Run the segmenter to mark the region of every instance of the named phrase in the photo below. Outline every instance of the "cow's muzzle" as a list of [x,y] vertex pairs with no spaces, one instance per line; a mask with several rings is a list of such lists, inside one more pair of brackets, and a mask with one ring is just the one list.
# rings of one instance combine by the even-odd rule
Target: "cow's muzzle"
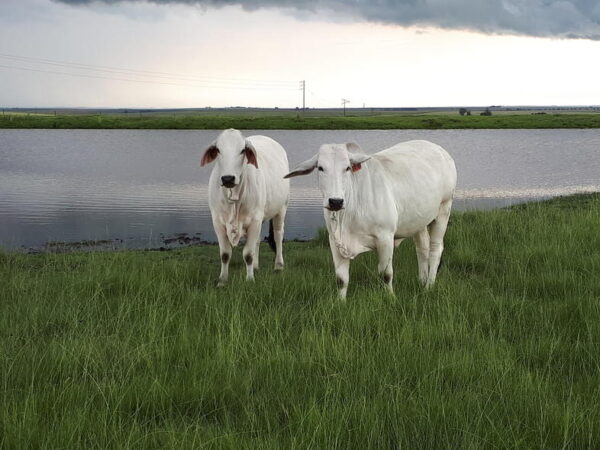
[[222,186],[223,186],[227,188],[231,188],[235,187],[235,176],[230,175],[226,175],[221,177]]
[[344,200],[340,198],[329,198],[328,201],[328,209],[332,211],[338,211],[342,209],[343,207]]

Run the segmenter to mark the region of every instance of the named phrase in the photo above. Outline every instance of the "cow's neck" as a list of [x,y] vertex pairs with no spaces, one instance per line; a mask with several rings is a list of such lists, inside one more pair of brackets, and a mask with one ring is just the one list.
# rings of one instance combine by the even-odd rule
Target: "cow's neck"
[[338,212],[331,212],[329,216],[330,228],[335,246],[342,257],[352,259],[357,255],[356,251],[349,244],[349,234],[352,231],[348,229],[348,224],[356,220],[357,216],[361,216],[364,202],[368,200],[363,194],[363,188],[370,178],[370,174],[367,167],[363,166],[360,170],[364,173],[354,175],[348,185],[345,195],[346,207]]
[[347,204],[346,209],[350,216],[359,216],[363,214],[363,210],[367,207],[372,200],[371,177],[370,164],[363,164],[361,170],[352,176],[345,195]]
[[352,259],[357,255],[345,244],[346,240],[344,234],[344,225],[345,211],[332,211],[329,217],[330,227],[330,231],[332,234],[333,240],[338,251],[342,257]]
[[248,196],[252,194],[252,183],[248,181],[248,173],[243,173],[240,183],[233,188],[229,189],[225,188],[221,191],[225,202],[228,206],[228,211],[225,222],[226,232],[231,245],[235,247],[243,236],[244,234],[243,225],[240,220],[240,215],[244,206],[245,200]]

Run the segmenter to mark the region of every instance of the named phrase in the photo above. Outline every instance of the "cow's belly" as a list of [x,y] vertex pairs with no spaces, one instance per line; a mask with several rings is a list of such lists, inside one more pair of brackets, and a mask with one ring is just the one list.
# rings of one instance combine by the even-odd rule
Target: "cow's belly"
[[396,239],[412,237],[419,232],[429,225],[436,217],[428,216],[426,217],[414,218],[411,220],[407,221],[399,219],[398,225],[394,234],[394,238]]
[[280,183],[280,184],[270,189],[267,193],[267,200],[264,209],[264,220],[268,220],[279,214],[284,206],[287,205],[289,197],[289,183]]
[[407,202],[398,207],[399,212],[396,223],[395,238],[406,238],[411,237],[425,228],[438,216],[443,197],[440,193],[432,192],[428,194],[423,194],[419,196],[415,196],[416,200],[412,202]]

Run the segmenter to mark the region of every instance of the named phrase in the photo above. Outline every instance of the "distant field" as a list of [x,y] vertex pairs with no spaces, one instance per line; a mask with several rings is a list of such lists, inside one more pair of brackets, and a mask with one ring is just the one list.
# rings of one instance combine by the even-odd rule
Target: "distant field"
[[30,255],[0,252],[0,448],[153,448],[393,449],[600,448],[600,252],[600,195],[595,194],[484,212],[457,213],[451,218],[442,268],[435,288],[426,292],[417,284],[417,266],[413,242],[402,243],[394,258],[396,299],[388,296],[376,272],[375,254],[360,255],[352,265],[348,300],[345,304],[336,298],[335,278],[324,236],[310,243],[285,243],[286,269],[281,275],[271,272],[273,254],[263,245],[256,282],[246,284],[240,249],[234,252],[229,287],[215,289],[219,268],[218,246],[208,245],[168,252],[133,251]]
[[461,116],[457,113],[414,113],[342,116],[337,115],[315,116],[308,113],[305,117],[300,113],[287,113],[217,114],[213,115],[197,114],[183,115],[179,114],[165,115],[146,113],[112,115],[98,114],[91,115],[81,114],[67,115],[8,113],[0,117],[0,128],[97,129],[221,129],[225,128],[252,129],[458,129],[579,128],[600,128],[600,113],[582,113],[532,114],[501,112],[490,116]]

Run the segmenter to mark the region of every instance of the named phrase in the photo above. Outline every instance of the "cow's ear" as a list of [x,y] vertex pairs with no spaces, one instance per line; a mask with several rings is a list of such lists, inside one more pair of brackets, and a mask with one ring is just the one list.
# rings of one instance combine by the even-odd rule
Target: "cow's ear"
[[258,168],[258,166],[256,154],[256,150],[255,148],[250,141],[246,139],[245,142],[245,147],[243,151],[247,159],[248,164],[251,164]]
[[309,159],[303,162],[296,167],[295,167],[293,171],[284,176],[284,178],[289,178],[297,176],[306,175],[310,173],[314,170],[317,165],[318,157],[318,153]]
[[216,142],[213,142],[205,151],[201,160],[200,166],[204,166],[208,164],[209,164],[214,161],[217,157],[219,153],[219,151],[216,145]]
[[359,145],[355,143],[347,143],[346,145],[352,169],[352,172],[356,172],[362,168],[362,163],[366,161],[372,157],[369,155],[365,155]]

